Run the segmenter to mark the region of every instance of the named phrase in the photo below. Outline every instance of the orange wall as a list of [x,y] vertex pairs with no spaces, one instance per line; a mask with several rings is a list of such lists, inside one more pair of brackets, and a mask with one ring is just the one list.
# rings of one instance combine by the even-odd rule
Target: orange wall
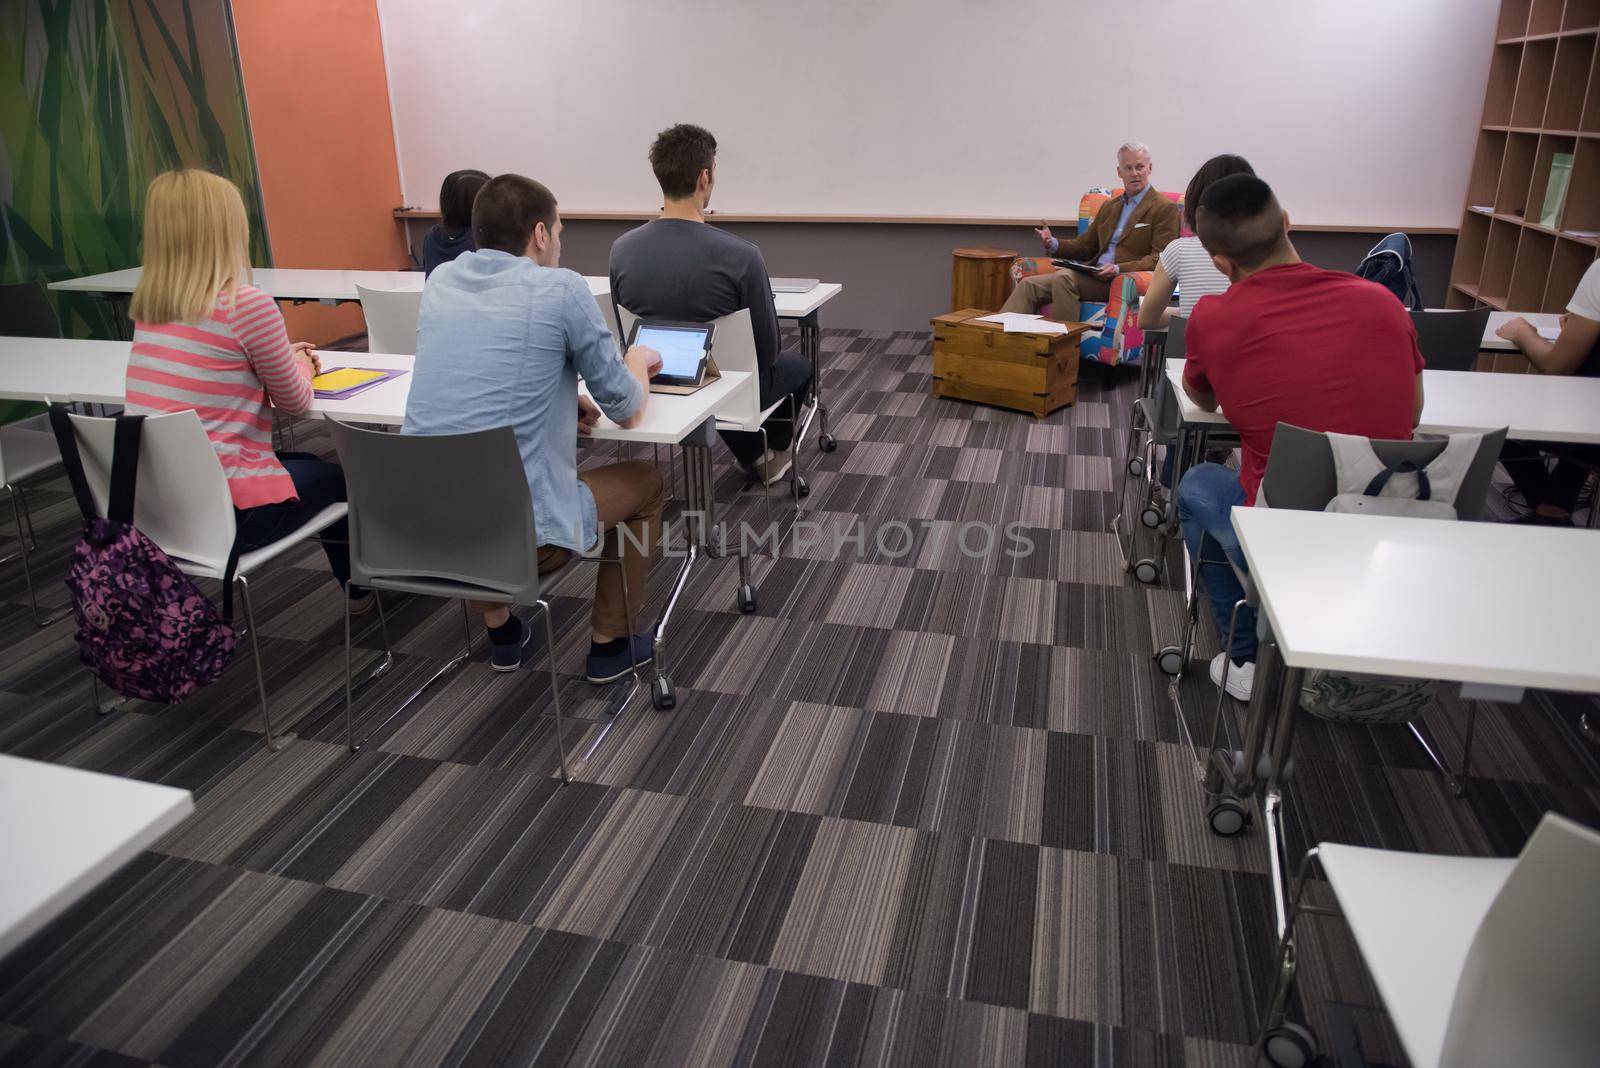
[[[401,198],[381,35],[376,0],[233,0],[232,7],[274,267],[343,269],[400,269],[411,263],[402,228],[391,215]],[[317,305],[283,306],[292,339],[323,342],[365,330],[358,304],[335,308]]]

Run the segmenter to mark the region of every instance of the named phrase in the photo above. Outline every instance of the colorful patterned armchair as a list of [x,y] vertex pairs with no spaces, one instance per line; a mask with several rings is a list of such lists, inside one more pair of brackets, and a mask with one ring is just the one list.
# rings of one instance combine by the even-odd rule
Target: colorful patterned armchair
[[[1146,293],[1154,272],[1136,272],[1120,276],[1107,303],[1084,301],[1080,307],[1085,321],[1101,323],[1101,331],[1084,336],[1080,349],[1081,357],[1110,365],[1137,362],[1141,356],[1143,338],[1133,315],[1125,314],[1125,309],[1137,309],[1137,296]],[[1077,233],[1083,233],[1103,204],[1111,197],[1120,195],[1123,190],[1094,187],[1084,194],[1079,203]],[[1011,269],[1013,282],[1035,275],[1046,274],[1056,270],[1049,255],[1017,257]],[[1183,193],[1161,192],[1165,196],[1182,207]],[[1042,315],[1050,316],[1050,304],[1039,309]]]

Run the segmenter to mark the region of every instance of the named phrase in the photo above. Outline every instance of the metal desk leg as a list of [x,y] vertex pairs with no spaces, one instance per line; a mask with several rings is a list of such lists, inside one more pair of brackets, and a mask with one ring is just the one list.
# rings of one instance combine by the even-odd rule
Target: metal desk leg
[[666,603],[656,625],[653,640],[655,677],[650,690],[653,707],[659,711],[671,710],[676,704],[675,690],[668,671],[666,634],[670,619],[695,564],[701,555],[714,555],[711,539],[715,530],[714,471],[711,454],[711,443],[715,422],[709,419],[681,442],[685,480],[684,509],[686,551]]
[[[824,452],[834,452],[837,446],[836,440],[828,429],[828,413],[822,387],[822,373],[820,339],[820,325],[817,311],[799,319],[799,330],[802,353],[810,359],[813,371],[812,391],[815,402],[814,417],[819,419],[819,448]],[[795,433],[796,446],[809,428],[812,416],[808,416],[805,422]]]

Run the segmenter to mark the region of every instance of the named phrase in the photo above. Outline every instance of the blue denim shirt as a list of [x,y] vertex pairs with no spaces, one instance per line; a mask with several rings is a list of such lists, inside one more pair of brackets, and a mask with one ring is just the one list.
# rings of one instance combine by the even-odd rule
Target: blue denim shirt
[[419,314],[416,360],[402,433],[423,435],[457,433],[508,426],[514,429],[531,492],[539,542],[583,552],[597,543],[598,527],[593,495],[577,478],[577,378],[581,374],[596,404],[613,420],[629,419],[643,404],[643,389],[629,372],[583,278],[571,270],[541,267],[530,259],[495,250],[465,252],[428,275]]

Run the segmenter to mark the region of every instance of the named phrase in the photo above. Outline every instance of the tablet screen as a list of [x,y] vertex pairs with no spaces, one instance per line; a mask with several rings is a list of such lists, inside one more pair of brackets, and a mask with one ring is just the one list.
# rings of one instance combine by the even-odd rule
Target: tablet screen
[[634,343],[653,349],[662,355],[662,366],[658,376],[692,380],[698,377],[709,331],[707,327],[669,327],[653,325],[640,325]]

